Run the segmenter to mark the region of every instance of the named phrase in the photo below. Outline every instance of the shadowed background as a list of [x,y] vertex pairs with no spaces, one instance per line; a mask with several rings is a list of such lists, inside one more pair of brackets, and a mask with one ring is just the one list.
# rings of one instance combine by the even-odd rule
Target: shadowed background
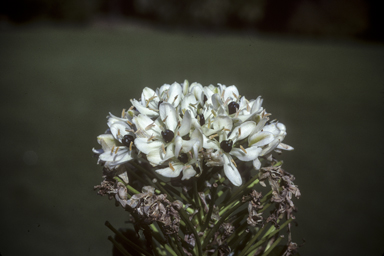
[[[295,201],[299,209],[297,215],[298,227],[293,228],[293,240],[301,244],[304,238],[306,243],[300,250],[301,255],[381,255],[384,251],[384,233],[382,193],[383,123],[383,98],[384,46],[379,42],[356,40],[357,34],[349,35],[344,34],[337,40],[325,33],[317,37],[295,36],[288,30],[284,30],[288,35],[261,33],[262,22],[246,33],[220,26],[221,31],[209,32],[216,26],[190,27],[176,30],[150,25],[144,20],[127,20],[120,17],[117,23],[109,18],[78,24],[58,23],[46,18],[31,23],[29,18],[21,24],[8,12],[3,18],[0,36],[1,134],[3,167],[1,173],[0,254],[4,256],[13,255],[112,255],[112,246],[106,237],[112,234],[103,224],[107,220],[117,227],[124,227],[128,217],[121,207],[115,207],[113,201],[97,196],[92,187],[101,182],[101,169],[92,156],[91,147],[99,148],[95,137],[105,131],[108,111],[118,116],[122,109],[130,107],[130,99],[139,97],[144,86],[155,88],[165,83],[182,82],[186,79],[206,85],[220,83],[237,86],[240,94],[252,99],[262,94],[264,108],[287,126],[286,143],[295,147],[295,151],[285,152],[279,157],[285,161],[284,168],[295,176],[303,197]],[[368,26],[366,32],[376,26]]]

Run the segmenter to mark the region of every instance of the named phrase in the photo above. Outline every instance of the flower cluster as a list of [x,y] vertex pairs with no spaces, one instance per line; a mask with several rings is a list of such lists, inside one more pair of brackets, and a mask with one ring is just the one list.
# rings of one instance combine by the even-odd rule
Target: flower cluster
[[143,89],[140,100],[131,100],[132,105],[127,111],[123,110],[120,118],[110,114],[107,123],[109,127],[106,133],[98,136],[98,141],[102,148],[93,150],[99,157],[99,162],[103,163],[105,167],[112,170],[134,159],[141,161],[146,161],[153,166],[155,171],[163,176],[171,178],[177,177],[182,173],[182,180],[189,179],[203,172],[204,167],[222,166],[226,177],[236,186],[241,186],[242,178],[236,165],[241,162],[252,162],[254,168],[258,170],[263,166],[259,158],[267,159],[273,151],[294,149],[282,142],[286,134],[286,127],[281,123],[269,120],[270,115],[262,106],[263,101],[261,97],[252,100],[240,95],[236,86],[212,85],[205,87],[198,83],[189,84],[186,80],[184,83],[165,84],[156,90],[147,87]]

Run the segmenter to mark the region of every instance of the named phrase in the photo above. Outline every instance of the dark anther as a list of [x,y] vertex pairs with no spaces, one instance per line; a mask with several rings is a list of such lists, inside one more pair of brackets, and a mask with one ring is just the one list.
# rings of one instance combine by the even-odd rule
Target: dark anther
[[207,102],[207,97],[208,96],[204,95],[203,103],[204,102],[203,104],[205,104],[206,100]]
[[236,113],[236,110],[239,109],[239,104],[235,102],[232,102],[228,104],[228,106],[229,114],[233,114]]
[[125,146],[130,147],[131,142],[135,141],[134,140],[134,137],[132,135],[128,135],[128,134],[124,136],[122,140],[122,144]]
[[185,164],[188,162],[188,157],[186,153],[182,153],[178,158],[179,161]]
[[200,120],[200,124],[202,127],[205,123],[205,118],[203,114],[198,114]]
[[225,140],[227,141],[222,141],[220,144],[221,150],[222,148],[224,152],[229,153],[231,150],[233,145],[233,141],[231,140]]
[[161,132],[161,134],[165,142],[167,143],[173,140],[174,136],[174,132],[170,131],[172,130],[167,129],[167,130]]
[[159,101],[158,106],[158,110],[160,107],[160,106],[163,102],[164,101]]

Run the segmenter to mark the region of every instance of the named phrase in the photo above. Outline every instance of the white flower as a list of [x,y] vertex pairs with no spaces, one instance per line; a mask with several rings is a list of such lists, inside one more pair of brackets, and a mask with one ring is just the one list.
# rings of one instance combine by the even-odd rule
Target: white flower
[[286,135],[286,128],[282,123],[276,122],[267,123],[270,115],[262,106],[263,100],[260,96],[254,100],[249,100],[239,94],[237,87],[233,85],[227,86],[220,84],[216,86],[210,85],[205,87],[195,82],[190,85],[186,79],[183,84],[176,83],[166,84],[155,90],[145,87],[139,100],[131,100],[132,105],[127,111],[123,110],[121,118],[110,114],[108,121],[109,130],[98,137],[98,141],[102,148],[94,151],[108,168],[115,168],[135,158],[145,159],[154,167],[154,171],[166,177],[173,178],[177,177],[182,173],[182,180],[188,179],[196,175],[198,167],[202,172],[204,162],[208,166],[223,166],[224,173],[235,186],[242,185],[242,179],[236,163],[247,162],[252,162],[255,169],[260,169],[261,165],[259,157],[270,159],[272,151],[293,150],[291,146],[281,143]]
[[98,142],[102,147],[102,149],[93,149],[94,154],[99,154],[99,161],[104,161],[105,163],[106,161],[105,166],[110,167],[115,167],[119,165],[127,162],[133,159],[131,155],[131,152],[128,147],[120,145],[120,143],[114,138],[112,134],[102,134],[97,137]]

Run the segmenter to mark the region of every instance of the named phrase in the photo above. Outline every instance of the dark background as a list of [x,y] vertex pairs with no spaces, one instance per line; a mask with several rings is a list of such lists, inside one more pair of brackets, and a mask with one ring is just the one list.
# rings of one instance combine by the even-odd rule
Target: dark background
[[300,244],[307,241],[300,249],[301,255],[380,255],[384,254],[383,169],[384,47],[378,8],[370,1],[277,1],[184,1],[77,1],[19,0],[0,3],[0,68],[1,150],[0,255],[111,255],[112,246],[106,237],[112,234],[103,224],[107,220],[117,227],[124,227],[128,215],[106,198],[98,197],[92,187],[101,182],[101,170],[91,152],[91,147],[98,147],[95,137],[105,131],[108,111],[119,116],[122,109],[130,106],[130,99],[139,97],[144,86],[155,88],[165,83],[196,81],[205,85],[220,83],[237,86],[240,93],[248,98],[263,96],[265,109],[288,127],[285,142],[295,147],[295,151],[282,153],[285,169],[294,174],[303,196],[296,203],[299,209],[297,216],[299,226],[293,229],[293,238]]

